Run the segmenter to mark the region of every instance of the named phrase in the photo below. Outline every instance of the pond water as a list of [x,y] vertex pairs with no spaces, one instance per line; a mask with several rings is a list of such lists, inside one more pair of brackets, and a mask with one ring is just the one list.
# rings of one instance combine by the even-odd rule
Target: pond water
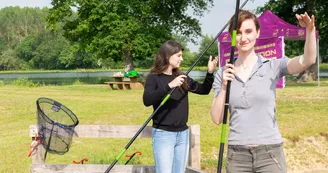
[[[33,82],[35,83],[39,82],[40,84],[51,85],[70,85],[78,81],[87,84],[104,84],[104,82],[109,81],[113,81],[113,78],[110,77],[116,72],[44,72],[40,73],[0,73],[0,81],[3,80],[7,82],[11,82],[19,78],[28,78],[28,80]],[[197,81],[203,81],[204,78],[206,74],[206,71],[191,71],[189,74],[190,77]],[[138,79],[140,81],[145,80],[146,75],[147,77],[148,72],[139,72],[140,76]],[[327,78],[328,76],[328,72],[324,72],[320,73],[320,78]]]
[[[0,80],[3,80],[7,82],[11,82],[19,78],[28,78],[29,81],[31,81],[35,83],[39,82],[40,84],[51,85],[70,85],[78,81],[87,84],[102,84],[107,81],[113,81],[113,78],[110,77],[116,72],[44,72],[40,73],[4,73],[0,74]],[[203,80],[206,74],[206,71],[190,71],[189,76],[195,80],[199,81]],[[140,81],[144,80],[144,79],[148,73],[149,72],[139,72],[140,76],[138,79]]]

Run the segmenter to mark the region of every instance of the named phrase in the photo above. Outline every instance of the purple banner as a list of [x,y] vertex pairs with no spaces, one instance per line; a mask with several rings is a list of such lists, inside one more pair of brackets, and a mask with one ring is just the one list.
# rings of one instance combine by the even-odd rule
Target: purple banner
[[[306,29],[288,23],[281,19],[269,10],[264,11],[259,17],[260,27],[261,32],[260,33],[259,39],[275,37],[283,37],[285,41],[286,40],[305,40],[306,36]],[[230,34],[227,32],[223,32],[219,37],[219,42],[231,40]],[[316,29],[316,38],[318,38],[318,32]]]
[[[284,56],[283,47],[283,38],[281,37],[272,37],[268,38],[261,38],[256,40],[255,51],[257,54],[261,54],[264,57],[269,59],[273,58],[275,59],[279,59],[283,57]],[[225,66],[226,62],[229,61],[230,57],[231,45],[230,38],[228,40],[230,41],[225,41],[224,35],[222,39],[223,40],[219,43],[220,51],[220,67]],[[284,88],[285,84],[285,78],[280,78],[276,86],[278,88]],[[236,47],[234,57],[238,57],[238,51]],[[230,36],[229,33],[225,33],[227,34]]]

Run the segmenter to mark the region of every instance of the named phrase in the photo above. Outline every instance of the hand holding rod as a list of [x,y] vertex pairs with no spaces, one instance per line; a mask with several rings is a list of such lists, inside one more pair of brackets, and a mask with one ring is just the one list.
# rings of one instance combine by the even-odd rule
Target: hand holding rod
[[[222,167],[223,158],[224,148],[226,137],[226,125],[228,112],[229,102],[230,91],[231,81],[228,81],[227,86],[225,102],[224,109],[224,113],[222,125],[221,136],[221,140],[219,153],[219,157],[218,164],[217,173],[221,173]],[[230,62],[228,63],[234,64],[234,50],[236,43],[236,37],[238,21],[239,7],[240,0],[236,0],[236,6],[233,24],[233,30],[231,43]]]

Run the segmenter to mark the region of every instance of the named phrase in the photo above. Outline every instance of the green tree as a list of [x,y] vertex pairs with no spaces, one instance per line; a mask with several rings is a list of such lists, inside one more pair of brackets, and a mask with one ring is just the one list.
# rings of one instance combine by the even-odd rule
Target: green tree
[[4,38],[2,37],[0,37],[0,56],[2,53],[6,48],[6,42]]
[[[48,8],[33,8],[27,7],[21,8],[17,6],[15,7],[7,7],[0,9],[0,48],[1,54],[0,52],[1,69],[9,70],[12,69],[23,69],[34,68],[31,63],[36,56],[36,51],[41,44],[41,40],[38,36],[42,33],[46,32],[45,25],[46,27],[46,17],[48,14]],[[48,45],[48,42],[42,42],[43,45]],[[37,63],[40,61],[36,61]]]
[[40,39],[38,39],[38,37],[34,35],[31,35],[26,37],[16,46],[15,51],[17,57],[26,62],[28,62],[34,58],[35,54],[35,52],[37,48],[40,44]]
[[69,47],[70,46],[68,41],[63,37],[62,37],[57,33],[55,33],[47,31],[38,35],[38,39],[40,44],[36,47],[36,49],[34,53],[34,57],[30,60],[30,64],[35,68],[40,69],[63,69],[65,65],[58,60],[61,53],[63,51],[65,47]]
[[1,71],[6,70],[13,70],[24,69],[28,69],[28,64],[23,61],[17,58],[15,55],[14,51],[11,49],[6,49],[0,56],[0,69]]
[[[192,52],[188,49],[186,49],[185,51],[184,49],[183,56],[183,61],[182,66],[185,67],[189,67],[196,61],[198,53],[194,52]],[[197,63],[196,66],[200,66],[200,63]]]
[[[133,68],[133,59],[138,60],[143,60],[147,57],[152,57],[162,43],[168,39],[172,38],[172,33],[184,35],[193,42],[194,37],[200,35],[201,31],[198,20],[185,13],[190,6],[193,10],[195,15],[201,16],[203,12],[213,5],[213,0],[169,0],[165,1],[155,0],[136,1],[118,0],[96,0],[92,1],[86,0],[69,0],[65,1],[57,0],[52,0],[53,8],[50,9],[50,14],[47,21],[50,27],[56,31],[58,24],[62,24],[65,31],[65,37],[73,42],[77,42],[81,49],[91,53],[100,60],[112,59],[117,62],[123,60],[125,67],[125,72]],[[77,17],[70,17],[75,13],[72,9],[76,9]]]
[[[257,12],[262,12],[268,9],[287,22],[292,23],[290,24],[298,25],[298,22],[294,14],[300,14],[306,12],[310,15],[315,15],[315,20],[316,29],[319,30],[319,40],[327,40],[328,38],[328,33],[324,32],[328,30],[328,18],[325,16],[327,15],[328,1],[324,0],[287,0],[289,1],[281,0],[271,0],[264,5],[265,6],[257,8]],[[296,56],[302,54],[304,46],[304,41],[287,41],[285,50],[287,55],[290,57]],[[297,77],[297,81],[307,81],[316,80],[317,76],[317,64],[315,64],[306,70]],[[323,61],[328,61],[328,42],[320,41],[320,55]],[[316,62],[317,63],[321,62]]]
[[97,61],[93,55],[89,53],[79,49],[79,47],[77,43],[75,43],[71,46],[64,47],[59,56],[59,61],[63,64],[65,65],[65,69],[87,68],[98,68],[102,65],[100,63],[98,66]]
[[183,61],[182,66],[184,67],[188,67],[192,65],[196,59],[197,57],[197,53],[192,53],[188,47],[187,46],[188,38],[186,36],[180,35],[173,35],[173,39],[177,41],[182,45],[184,49],[183,54]]
[[[211,55],[214,59],[215,56],[218,56],[218,41],[215,41],[204,54],[202,58],[199,63],[200,66],[207,66],[208,62],[208,59]],[[203,35],[202,38],[201,43],[199,49],[199,55],[204,52],[205,49],[209,46],[211,42],[214,38],[213,36],[205,35]]]
[[46,7],[42,9],[36,8],[31,8],[29,7],[21,8],[17,6],[15,7],[5,7],[0,10],[0,36],[5,40],[7,45],[12,48],[19,44],[25,36],[36,34],[43,31],[45,29],[46,21],[46,17],[48,14],[48,10]]
[[32,36],[25,37],[19,45],[15,49],[16,54],[19,59],[23,60],[29,64],[31,68],[38,69],[63,69],[65,65],[59,60],[60,54],[66,47],[70,47],[69,42],[62,36],[57,33],[53,33],[49,31],[46,31],[41,33],[36,36]]
[[97,68],[97,62],[91,54],[79,50],[77,44],[73,44],[73,46],[63,37],[61,32],[52,32],[46,30],[36,35],[31,35],[27,36],[16,46],[15,51],[15,55],[21,60],[28,63],[31,68],[38,69],[64,69],[87,68]]

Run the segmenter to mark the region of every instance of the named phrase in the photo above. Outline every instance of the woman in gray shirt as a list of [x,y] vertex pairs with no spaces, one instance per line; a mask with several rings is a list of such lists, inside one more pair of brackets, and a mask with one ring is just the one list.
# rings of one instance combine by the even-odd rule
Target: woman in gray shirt
[[[282,76],[300,73],[316,62],[316,40],[314,22],[314,16],[309,17],[307,13],[296,16],[301,27],[306,27],[306,38],[304,50],[304,55],[290,59],[286,57],[279,59],[266,59],[260,55],[256,54],[254,48],[256,40],[259,36],[260,32],[260,27],[258,19],[253,13],[244,10],[240,10],[238,20],[236,43],[238,50],[238,57],[234,64],[228,64],[216,73],[213,86],[214,90],[214,98],[211,110],[212,121],[216,124],[222,123],[226,93],[227,82],[231,80],[231,89],[229,105],[230,117],[230,131],[228,139],[228,151],[226,163],[227,173],[254,172],[270,172],[274,173],[283,172],[287,172],[285,158],[282,145],[282,138],[277,125],[275,112],[276,110],[275,100],[276,92],[276,83]],[[232,33],[232,19],[228,31]]]

